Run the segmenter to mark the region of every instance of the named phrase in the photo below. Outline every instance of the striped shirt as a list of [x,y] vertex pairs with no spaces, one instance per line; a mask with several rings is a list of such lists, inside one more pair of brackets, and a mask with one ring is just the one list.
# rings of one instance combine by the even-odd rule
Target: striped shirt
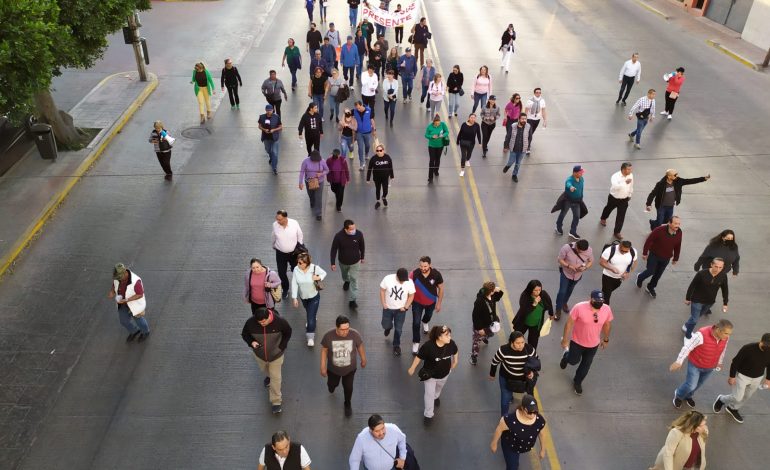
[[641,112],[645,109],[650,108],[650,113],[649,118],[652,119],[656,111],[655,100],[649,99],[646,95],[637,100],[629,112],[629,116],[633,116],[637,112]]
[[527,358],[533,356],[537,358],[536,349],[527,343],[522,351],[515,351],[510,344],[505,344],[498,349],[492,360],[490,371],[490,376],[493,377],[496,375],[497,366],[502,365],[500,373],[507,378],[515,378],[524,379],[524,369]]

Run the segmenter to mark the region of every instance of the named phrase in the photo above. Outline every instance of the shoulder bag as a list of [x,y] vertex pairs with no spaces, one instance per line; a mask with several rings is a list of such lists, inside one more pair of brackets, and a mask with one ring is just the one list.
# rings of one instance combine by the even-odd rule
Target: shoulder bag
[[[317,291],[322,291],[325,287],[325,283],[321,280],[313,280],[314,286]],[[313,277],[315,277],[315,270],[316,266],[314,264],[313,270],[313,274],[312,272]]]
[[[307,186],[308,190],[312,190],[311,191],[319,189],[320,185],[319,180],[319,178],[314,176],[315,177],[310,177],[306,179]],[[320,162],[319,164],[319,170],[322,168]]]
[[[268,290],[275,303],[280,303],[282,299],[282,286],[280,283],[277,287],[273,288],[266,288],[266,292]],[[267,281],[271,272],[268,270],[266,274],[265,280]]]

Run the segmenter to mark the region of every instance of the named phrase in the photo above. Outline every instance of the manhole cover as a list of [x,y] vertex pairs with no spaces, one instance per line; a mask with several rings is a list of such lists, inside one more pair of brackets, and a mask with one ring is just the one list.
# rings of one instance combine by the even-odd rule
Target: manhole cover
[[211,130],[205,127],[191,127],[184,130],[180,133],[186,138],[191,139],[200,139],[208,136],[212,134]]

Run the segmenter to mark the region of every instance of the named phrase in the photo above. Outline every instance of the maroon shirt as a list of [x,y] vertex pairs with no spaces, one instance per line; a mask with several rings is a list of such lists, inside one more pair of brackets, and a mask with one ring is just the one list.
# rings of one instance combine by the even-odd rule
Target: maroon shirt
[[682,236],[682,230],[678,229],[674,235],[670,234],[668,224],[657,227],[651,232],[644,243],[643,252],[645,256],[650,252],[659,257],[667,260],[671,259],[673,254],[673,261],[678,261],[681,248]]

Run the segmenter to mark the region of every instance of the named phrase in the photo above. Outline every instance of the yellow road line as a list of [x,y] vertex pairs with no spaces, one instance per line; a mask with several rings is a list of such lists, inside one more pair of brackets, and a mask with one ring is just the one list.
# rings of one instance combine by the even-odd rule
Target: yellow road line
[[[472,232],[475,238],[479,237],[473,229],[476,224],[480,226],[497,284],[502,290],[507,291],[503,272],[493,243],[486,216],[471,167],[467,167],[465,177],[461,177],[462,194],[466,203],[466,212]],[[542,441],[551,470],[561,470],[560,462],[550,430],[547,426],[541,433]],[[428,44],[437,72],[445,76],[435,45],[435,41]],[[514,310],[510,300],[510,291],[503,299],[503,308],[509,321],[513,322]],[[445,120],[456,132],[460,131],[456,120],[448,119],[447,109],[442,105],[441,112]],[[460,170],[460,162],[456,144],[450,139],[456,169]],[[542,468],[535,452],[530,452],[530,458],[533,466],[536,470]],[[474,214],[472,210],[468,210],[468,199],[473,200],[478,220],[474,220]],[[536,388],[534,395],[539,404],[539,409],[543,412],[544,407],[540,396]],[[423,13],[427,20],[429,14],[422,3]],[[505,338],[499,334],[501,343]],[[478,258],[482,259],[484,255],[480,254]],[[476,250],[480,250],[480,246],[476,246]]]
[[660,10],[650,5],[644,1],[640,0],[634,0],[635,2],[644,8],[651,12],[656,14],[667,20],[669,19],[669,16]]
[[756,71],[760,70],[759,64],[755,64],[750,60],[733,51],[714,40],[708,39],[706,43],[742,64]]

